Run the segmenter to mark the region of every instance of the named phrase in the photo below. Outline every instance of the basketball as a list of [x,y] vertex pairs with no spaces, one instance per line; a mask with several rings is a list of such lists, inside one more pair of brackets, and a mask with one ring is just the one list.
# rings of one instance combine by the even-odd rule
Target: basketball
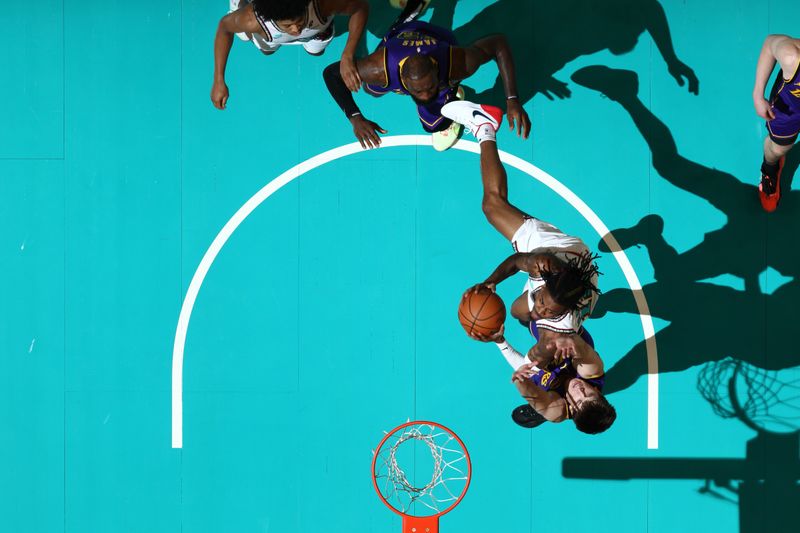
[[467,333],[476,333],[486,335],[491,335],[499,331],[505,321],[506,311],[503,301],[496,293],[484,288],[477,291],[468,293],[466,297],[462,297],[459,305],[458,312],[459,321]]

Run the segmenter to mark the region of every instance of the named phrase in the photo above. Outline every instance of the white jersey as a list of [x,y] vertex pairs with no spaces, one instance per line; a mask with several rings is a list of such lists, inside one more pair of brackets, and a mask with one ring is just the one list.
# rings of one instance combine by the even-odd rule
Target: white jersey
[[[582,240],[576,237],[567,235],[551,224],[534,218],[527,218],[523,224],[516,232],[512,238],[512,245],[517,252],[524,252],[551,253],[565,262],[590,252],[588,248]],[[536,320],[537,328],[563,333],[578,333],[585,318],[589,316],[597,301],[597,292],[589,290],[581,299],[578,304],[577,309],[566,312],[558,317]],[[546,282],[540,277],[530,276],[524,288],[528,293],[528,303],[529,311],[534,310],[534,294],[543,288]],[[593,275],[592,282],[597,286],[597,274]]]
[[312,0],[308,3],[307,20],[304,28],[300,34],[295,36],[284,32],[273,21],[264,18],[254,11],[255,16],[265,35],[253,34],[252,38],[255,45],[263,50],[273,50],[281,45],[290,44],[296,44],[305,45],[314,41],[328,43],[333,37],[333,15],[323,19],[317,0]]

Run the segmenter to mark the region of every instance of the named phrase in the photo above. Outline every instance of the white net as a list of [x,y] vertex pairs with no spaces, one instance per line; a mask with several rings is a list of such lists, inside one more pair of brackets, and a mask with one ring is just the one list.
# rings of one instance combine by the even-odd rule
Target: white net
[[396,429],[375,452],[374,474],[377,488],[388,503],[398,511],[411,516],[428,516],[445,512],[452,507],[467,488],[470,474],[470,466],[466,451],[453,434],[444,428],[431,424],[417,423]]

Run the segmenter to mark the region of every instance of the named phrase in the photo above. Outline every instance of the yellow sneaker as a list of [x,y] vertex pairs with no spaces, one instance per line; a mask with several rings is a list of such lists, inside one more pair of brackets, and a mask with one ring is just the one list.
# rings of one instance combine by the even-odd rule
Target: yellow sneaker
[[[448,129],[438,132],[432,133],[432,145],[436,151],[445,151],[454,145],[459,139],[463,129],[463,126],[454,121],[453,122]],[[459,87],[456,94],[456,98],[459,100],[464,100],[464,92],[463,88]]]
[[434,149],[441,152],[446,150],[453,146],[458,140],[463,129],[462,125],[456,122],[452,122],[448,128],[444,130],[432,133],[432,144]]

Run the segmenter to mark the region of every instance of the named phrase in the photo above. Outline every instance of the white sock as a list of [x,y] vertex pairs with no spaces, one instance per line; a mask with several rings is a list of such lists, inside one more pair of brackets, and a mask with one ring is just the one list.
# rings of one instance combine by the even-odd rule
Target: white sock
[[496,133],[493,127],[489,124],[484,124],[479,126],[475,134],[476,139],[478,140],[479,144],[488,141],[496,142]]

